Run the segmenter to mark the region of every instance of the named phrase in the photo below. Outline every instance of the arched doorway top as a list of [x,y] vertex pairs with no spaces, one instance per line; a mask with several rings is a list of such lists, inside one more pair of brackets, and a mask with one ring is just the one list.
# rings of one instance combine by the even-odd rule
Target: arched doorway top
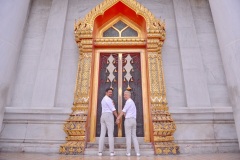
[[141,30],[145,30],[146,32],[147,37],[157,37],[164,41],[165,37],[165,22],[159,19],[155,18],[155,16],[146,8],[138,2],[135,0],[105,0],[100,4],[98,5],[88,13],[84,19],[81,19],[76,22],[74,28],[76,41],[79,41],[80,39],[89,38],[93,38],[93,34],[97,28],[99,28],[105,23],[119,14],[127,15],[127,16],[141,27]]

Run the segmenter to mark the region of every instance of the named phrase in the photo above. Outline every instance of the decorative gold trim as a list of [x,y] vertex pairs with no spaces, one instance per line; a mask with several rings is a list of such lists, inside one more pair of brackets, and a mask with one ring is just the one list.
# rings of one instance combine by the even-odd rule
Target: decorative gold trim
[[84,43],[79,42],[81,43],[78,44],[80,52],[79,59],[77,76],[74,97],[74,101],[72,109],[72,113],[71,113],[69,118],[64,125],[64,130],[67,135],[66,140],[68,141],[64,144],[60,146],[59,152],[63,154],[82,154],[84,151],[86,145],[87,133],[86,129],[88,116],[89,104],[89,96],[90,92],[89,91],[90,85],[91,71],[92,57],[92,53],[87,53],[88,47],[85,47],[89,45],[93,42],[91,41],[83,41]]
[[[113,18],[108,22],[107,21],[106,25],[101,28],[100,27],[100,31],[98,35],[98,38],[112,39],[112,38],[116,39],[117,38],[126,38],[124,37],[103,37],[103,33],[111,27],[116,23],[119,21],[122,21],[123,22],[128,26],[135,30],[138,34],[139,35],[135,38],[137,39],[141,38],[142,36],[143,38],[141,30],[139,29],[138,25],[133,22],[125,16],[121,14],[119,14],[119,15]],[[120,32],[119,33],[120,35]]]
[[[176,126],[168,111],[166,96],[166,90],[165,86],[163,70],[162,65],[161,50],[159,49],[163,46],[161,46],[164,43],[160,43],[160,46],[160,47],[155,47],[152,45],[149,46],[149,50],[148,59],[149,72],[150,88],[150,96],[151,110],[151,114],[153,126],[153,138],[155,150],[155,154],[175,154],[179,153],[179,147],[172,141],[174,140],[173,135],[176,129]],[[153,47],[156,52],[151,52]],[[147,41],[150,43],[153,41]],[[161,141],[161,145],[159,145],[160,143]]]
[[[149,121],[150,119],[149,114],[150,114],[148,109],[149,107],[148,102],[149,100],[147,95],[149,95],[147,89],[146,85],[147,81],[146,64],[146,54],[144,49],[118,49],[114,48],[116,49],[96,49],[94,55],[95,55],[95,59],[94,64],[99,67],[99,63],[100,53],[113,53],[111,52],[118,53],[123,53],[136,52],[140,53],[141,61],[141,65],[142,85],[142,97],[143,101],[144,129],[144,138],[145,142],[150,142],[150,136]],[[94,73],[93,78],[94,80],[93,85],[93,89],[92,93],[93,93],[92,107],[91,111],[92,117],[91,115],[90,134],[90,142],[95,142],[96,140],[95,133],[96,135],[96,127],[97,107],[97,103],[96,99],[97,99],[99,75],[99,68],[97,67],[94,68]]]
[[155,18],[155,16],[146,8],[138,2],[135,0],[104,0],[101,4],[97,5],[92,11],[90,11],[86,17],[77,21],[74,26],[75,34],[75,39],[77,42],[85,38],[92,38],[92,33],[95,19],[99,16],[104,14],[104,12],[116,4],[116,3],[121,2],[133,10],[137,14],[145,18],[148,37],[157,37],[161,40],[165,40],[166,33],[165,32],[165,22],[161,20]]
[[145,39],[129,38],[110,38],[106,39],[100,38],[102,39],[95,39],[94,41],[94,45],[97,46],[113,46],[111,45],[116,46],[135,46],[133,47],[140,46],[145,46],[147,44],[145,40]]
[[[121,89],[123,88],[122,85],[122,71],[123,73],[122,66],[123,68],[122,59],[122,53],[118,53],[118,113],[122,113],[121,112],[123,108],[122,103],[123,98],[122,95],[123,90]],[[120,122],[118,125],[118,137],[122,137],[122,130],[123,132],[122,126],[123,128],[122,123],[122,118]]]
[[[141,61],[142,67],[142,79],[143,77],[142,85],[150,88],[143,87],[143,99],[145,142],[150,140],[154,143],[155,154],[176,154],[179,152],[179,148],[173,141],[173,134],[176,129],[176,126],[168,111],[166,96],[166,90],[162,65],[161,51],[166,35],[165,28],[165,24],[162,20],[156,19],[152,13],[142,5],[135,0],[104,0],[101,4],[97,5],[85,18],[77,21],[74,26],[75,36],[75,40],[79,48],[80,57],[77,75],[76,86],[74,96],[74,104],[72,113],[64,126],[64,131],[69,135],[66,139],[68,142],[60,146],[60,153],[69,154],[82,154],[84,151],[89,134],[88,123],[91,119],[90,132],[90,141],[95,141],[95,135],[96,123],[93,118],[96,118],[96,106],[97,88],[98,78],[99,54],[95,54],[100,50],[94,52],[94,47],[135,47],[133,48],[143,47],[147,50],[144,52],[140,51],[142,56],[144,56]],[[146,23],[146,31],[141,30],[143,36],[143,31],[146,35],[146,39],[136,38],[116,38],[118,39],[107,38],[93,39],[94,24],[97,17],[105,14],[103,13],[119,2],[121,2],[134,11],[138,15],[142,16]],[[91,75],[92,66],[94,71],[94,81],[91,81]],[[118,49],[119,52],[130,51]],[[91,57],[93,52],[96,57]],[[135,49],[134,52],[138,52]],[[147,60],[144,63],[143,60]],[[148,68],[145,71],[144,68]],[[88,94],[92,93],[92,96]],[[92,97],[91,101],[89,97]],[[152,129],[150,133],[150,128]]]

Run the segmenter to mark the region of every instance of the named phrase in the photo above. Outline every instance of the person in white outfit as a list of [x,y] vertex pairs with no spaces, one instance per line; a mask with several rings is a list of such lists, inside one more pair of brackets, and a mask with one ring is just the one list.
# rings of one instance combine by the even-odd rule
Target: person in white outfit
[[124,93],[124,97],[126,101],[125,105],[122,111],[118,116],[116,120],[117,125],[119,123],[122,116],[125,115],[125,121],[124,123],[125,129],[126,143],[127,151],[126,155],[129,156],[131,155],[131,138],[132,138],[134,146],[135,151],[137,156],[140,156],[139,145],[136,135],[136,107],[134,102],[131,98],[131,92],[129,91],[125,91]]
[[100,132],[98,155],[101,156],[102,156],[102,154],[104,146],[104,141],[106,133],[106,129],[108,132],[109,146],[110,156],[114,156],[115,155],[114,150],[114,139],[113,135],[114,131],[114,118],[113,113],[117,118],[117,113],[115,108],[113,100],[110,98],[112,95],[113,89],[111,88],[107,88],[105,94],[106,94],[102,100],[101,102],[102,110],[102,114],[100,119],[101,127],[101,134]]

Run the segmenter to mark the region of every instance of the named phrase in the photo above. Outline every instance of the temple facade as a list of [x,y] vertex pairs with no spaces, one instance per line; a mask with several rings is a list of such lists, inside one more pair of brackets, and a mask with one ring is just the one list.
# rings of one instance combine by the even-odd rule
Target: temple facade
[[[113,100],[118,113],[124,108],[123,91],[130,90],[137,107],[137,133],[140,143],[140,149],[144,155],[155,154],[165,155],[170,154],[232,152],[239,152],[240,126],[240,33],[240,1],[234,0],[97,0],[3,0],[0,4],[0,72],[0,151],[61,153],[66,154],[95,154],[100,132],[101,100],[105,93],[105,89],[109,87],[113,88]],[[120,154],[124,151],[125,135],[123,122],[115,126],[114,133],[116,144],[116,151]]]

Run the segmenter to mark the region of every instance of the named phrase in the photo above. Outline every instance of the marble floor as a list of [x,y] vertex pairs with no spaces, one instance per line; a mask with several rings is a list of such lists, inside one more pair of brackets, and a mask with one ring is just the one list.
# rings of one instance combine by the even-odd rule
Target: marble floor
[[41,153],[43,154],[25,153],[20,153],[4,152],[0,152],[0,160],[108,160],[106,159],[115,160],[146,160],[144,159],[153,160],[240,160],[240,153],[227,153],[209,154],[193,155],[189,155],[183,154],[185,155],[169,156],[145,156],[137,157],[133,156],[129,157],[123,156],[113,156],[115,157],[104,156],[100,157],[96,156],[70,156],[55,154],[47,154]]

